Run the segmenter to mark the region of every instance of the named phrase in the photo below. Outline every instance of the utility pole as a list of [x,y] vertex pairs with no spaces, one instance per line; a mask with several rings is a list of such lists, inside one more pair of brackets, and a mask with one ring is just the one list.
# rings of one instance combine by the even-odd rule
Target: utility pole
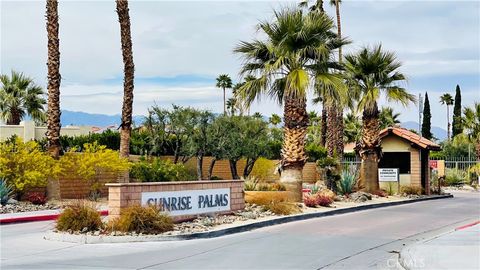
[[421,93],[419,93],[419,99],[418,97],[419,103],[418,102],[419,110],[419,119],[418,128],[418,132],[422,137],[421,125],[422,127],[422,122],[423,106],[423,98]]

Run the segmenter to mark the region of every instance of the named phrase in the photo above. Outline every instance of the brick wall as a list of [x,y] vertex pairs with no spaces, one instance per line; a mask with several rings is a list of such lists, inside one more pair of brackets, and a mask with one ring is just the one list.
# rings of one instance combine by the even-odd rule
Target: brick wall
[[[223,179],[232,179],[229,162],[228,160],[217,160],[214,166],[213,173],[212,175],[219,177]],[[316,169],[316,164],[313,162],[307,162],[304,167],[303,172],[303,178],[304,182],[315,182],[320,179],[320,175]],[[202,166],[204,179],[206,179],[208,173],[208,169],[212,159],[212,157],[204,157]],[[237,171],[240,177],[242,175],[246,164],[246,160],[239,160],[237,163]],[[191,157],[185,164],[185,166],[194,170],[196,167],[196,159]],[[270,174],[266,178],[267,181],[275,181],[279,179],[279,175],[274,173],[274,168],[272,168]],[[161,156],[162,159],[174,160],[174,156]],[[279,160],[272,160],[272,163],[277,164],[279,163]]]
[[[66,174],[58,178],[58,179],[50,181],[48,189],[49,197],[64,199],[83,199],[88,197],[90,193],[91,189],[92,181],[87,181],[73,174]],[[100,172],[96,177],[101,186],[100,190],[101,196],[107,197],[108,193],[108,189],[105,185],[105,183],[117,182],[117,175],[110,173]]]
[[[141,204],[141,196],[142,192],[182,191],[183,190],[202,190],[209,189],[230,188],[230,211],[222,212],[220,213],[228,213],[239,210],[244,209],[245,206],[243,186],[244,182],[240,180],[216,180],[212,181],[194,181],[172,182],[159,182],[131,183],[108,183],[108,199],[109,217],[114,218],[120,215],[121,210],[129,206]],[[192,215],[188,216],[177,216],[173,217],[176,221],[194,218],[197,215]]]

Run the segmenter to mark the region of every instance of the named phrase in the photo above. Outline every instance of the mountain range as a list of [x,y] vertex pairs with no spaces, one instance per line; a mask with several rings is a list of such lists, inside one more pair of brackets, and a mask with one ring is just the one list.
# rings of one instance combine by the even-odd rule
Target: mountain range
[[[66,110],[62,110],[61,118],[61,122],[63,126],[68,125],[89,125],[93,126],[104,127],[112,125],[118,126],[121,121],[121,114],[114,115],[94,114]],[[447,131],[441,127],[432,126],[431,130],[433,134],[437,139],[441,141],[447,138]],[[401,126],[408,129],[418,130],[418,122],[412,121],[401,122]],[[138,115],[137,116],[133,116],[133,120],[136,125],[140,125],[144,121],[144,116]]]

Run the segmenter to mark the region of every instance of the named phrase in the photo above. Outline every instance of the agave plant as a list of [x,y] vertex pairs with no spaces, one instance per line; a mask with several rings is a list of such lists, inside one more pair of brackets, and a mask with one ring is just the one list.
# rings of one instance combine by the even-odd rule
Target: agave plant
[[1,205],[6,205],[9,199],[13,192],[13,189],[9,186],[5,180],[1,179],[0,180],[0,201]]
[[346,169],[342,171],[341,178],[337,183],[338,192],[343,195],[347,195],[351,193],[352,193],[357,181],[358,174],[356,170]]

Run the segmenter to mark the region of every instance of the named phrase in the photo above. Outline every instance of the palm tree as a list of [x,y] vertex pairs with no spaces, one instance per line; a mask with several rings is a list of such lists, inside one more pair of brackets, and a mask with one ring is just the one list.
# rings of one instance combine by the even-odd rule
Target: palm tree
[[44,109],[46,102],[42,88],[34,83],[32,78],[27,77],[22,73],[12,71],[10,77],[7,75],[0,75],[0,119],[6,122],[7,125],[19,125],[22,119],[28,114],[34,121],[43,123],[46,119],[46,115]]
[[225,116],[227,111],[226,106],[226,95],[225,90],[228,88],[232,88],[232,81],[229,75],[225,74],[222,74],[218,76],[216,80],[217,81],[216,86],[217,87],[223,89],[223,95],[224,111]]
[[231,116],[234,116],[236,111],[238,107],[238,103],[236,98],[229,98],[226,103],[227,110],[230,112]]
[[384,129],[388,127],[392,127],[401,122],[398,118],[400,115],[400,113],[394,113],[393,108],[389,107],[382,107],[379,114],[380,128],[380,129]]
[[323,0],[316,0],[314,4],[309,7],[308,7],[309,1],[307,0],[301,0],[298,6],[301,8],[308,8],[308,10],[312,12],[319,12],[323,13],[324,11],[323,4]]
[[440,102],[442,105],[446,105],[447,111],[447,139],[450,140],[450,130],[451,128],[449,112],[449,106],[453,105],[454,101],[453,97],[448,93],[446,93],[441,96],[440,97]]
[[361,132],[362,124],[358,116],[353,113],[347,113],[345,117],[344,118],[344,141],[347,143],[358,142],[361,136]]
[[324,84],[326,88],[333,88],[341,84],[341,79],[338,75],[329,73],[319,74],[313,74],[311,65],[330,60],[332,43],[341,43],[333,31],[333,22],[328,16],[318,13],[310,13],[305,16],[301,10],[293,9],[285,9],[279,12],[275,12],[274,22],[261,22],[258,26],[259,31],[265,34],[266,40],[255,40],[251,42],[242,42],[235,48],[235,52],[243,55],[245,61],[241,70],[241,75],[254,75],[256,79],[246,82],[239,90],[239,96],[249,103],[266,94],[284,106],[284,138],[281,155],[281,174],[280,179],[295,196],[298,201],[302,201],[302,170],[307,158],[305,151],[305,139],[309,122],[306,107],[306,94],[312,79],[316,76],[316,80]]
[[462,124],[465,129],[470,140],[476,144],[476,154],[477,160],[480,160],[480,102],[475,102],[472,108],[468,107],[464,108],[464,115],[463,119]]
[[[344,141],[343,139],[344,135],[343,110],[342,106],[337,106],[336,116],[337,118],[335,122],[336,126],[335,142],[335,146],[336,152],[340,160],[343,158],[344,145]],[[342,37],[341,26],[340,10],[340,6],[341,0],[330,0],[331,5],[335,6],[336,15],[337,29],[337,34],[340,39]],[[338,61],[341,65],[342,61],[342,45],[338,49]]]
[[280,116],[276,114],[272,114],[268,121],[270,121],[268,122],[274,126],[276,126],[282,122],[282,120]]
[[133,103],[134,79],[134,67],[130,26],[130,20],[128,2],[127,0],[116,0],[116,10],[119,18],[121,39],[124,68],[124,93],[122,109],[122,117],[120,137],[120,157],[129,157],[129,149],[131,132]]
[[402,65],[397,60],[395,54],[391,52],[383,51],[381,45],[377,45],[372,48],[365,47],[356,54],[352,54],[345,56],[345,65],[349,82],[352,90],[356,91],[358,98],[358,109],[363,111],[362,122],[362,136],[357,148],[362,160],[360,174],[359,187],[366,189],[369,193],[378,189],[378,162],[381,152],[379,133],[379,112],[377,102],[382,92],[386,95],[388,101],[397,101],[406,106],[410,101],[415,101],[415,96],[408,93],[406,89],[400,87],[398,83],[405,81],[405,76],[397,70]]
[[48,44],[48,60],[47,64],[48,74],[48,83],[47,87],[48,91],[47,128],[48,150],[54,158],[58,158],[61,150],[60,137],[60,132],[61,126],[60,117],[61,113],[60,108],[60,89],[61,77],[59,69],[60,67],[59,34],[58,11],[58,0],[47,0],[46,5],[46,13],[47,21],[46,25]]

